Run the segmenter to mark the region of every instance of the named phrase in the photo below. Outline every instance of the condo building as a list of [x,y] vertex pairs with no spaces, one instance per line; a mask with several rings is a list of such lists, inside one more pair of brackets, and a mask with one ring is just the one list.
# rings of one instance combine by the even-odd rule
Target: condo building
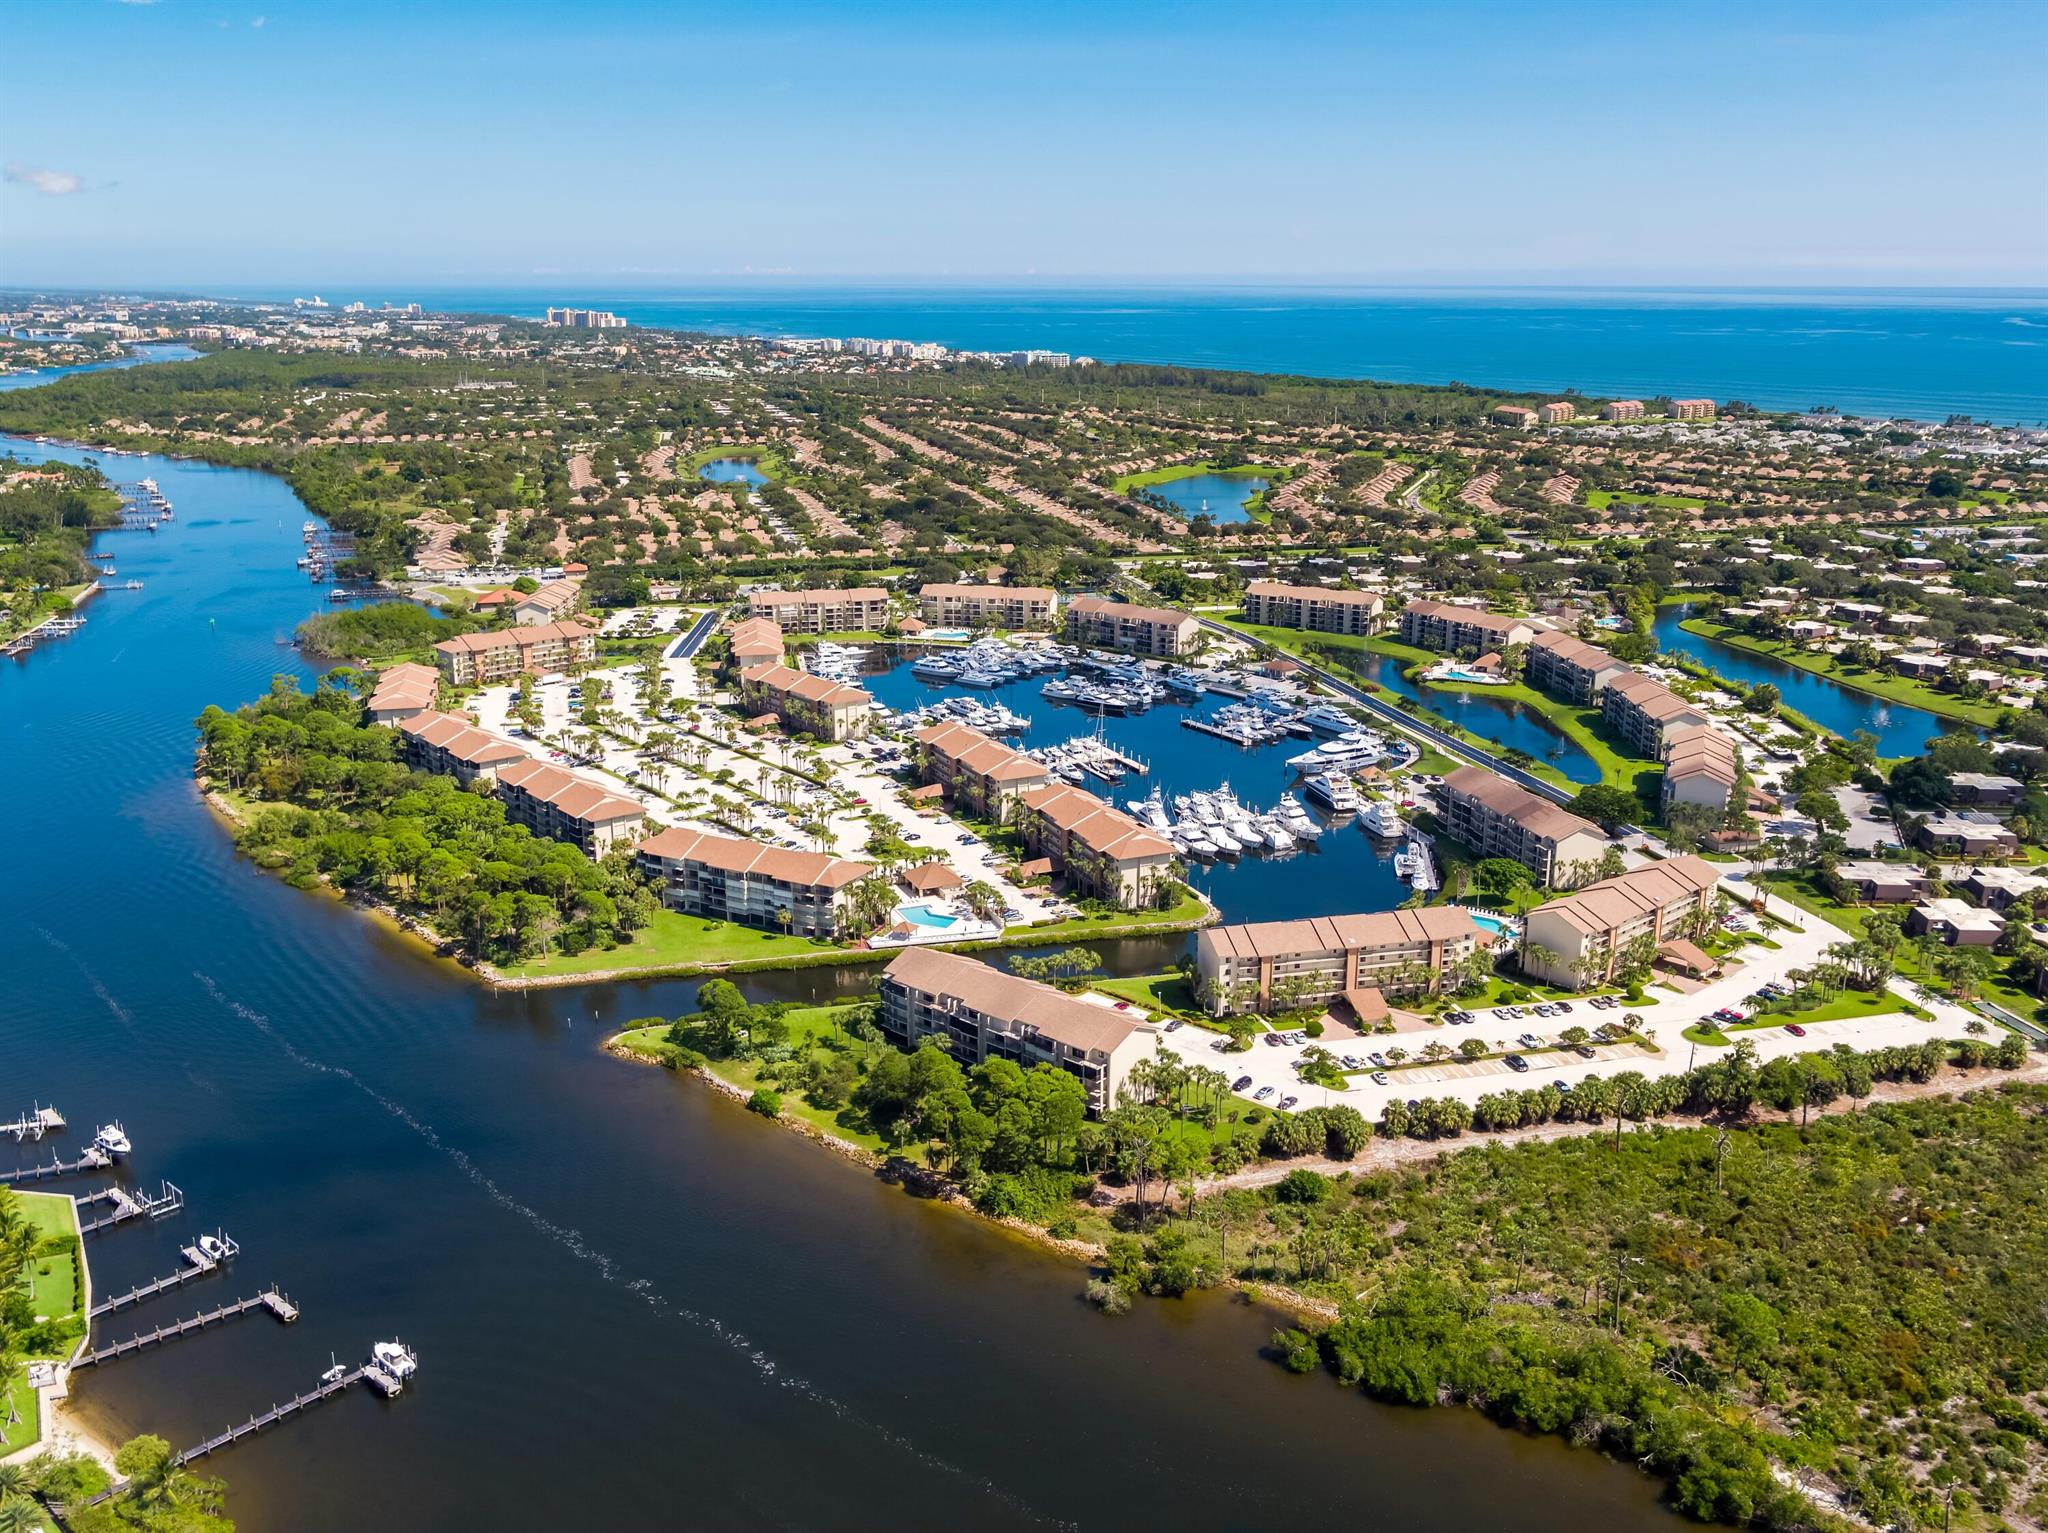
[[1044,764],[959,722],[945,722],[926,727],[914,734],[921,782],[942,786],[946,800],[980,817],[1000,823],[1007,819],[1013,806],[1025,791],[1050,785],[1053,779]]
[[1566,897],[1538,907],[1526,916],[1522,950],[1522,969],[1546,983],[1567,987],[1613,981],[1622,952],[1637,938],[1648,936],[1661,953],[1693,968],[1701,957],[1688,936],[1694,915],[1709,908],[1721,875],[1715,865],[1691,854],[1659,862],[1587,886]]
[[1705,398],[1676,399],[1671,402],[1670,413],[1672,418],[1680,420],[1706,419],[1714,417],[1716,413],[1716,406],[1713,400]]
[[1596,864],[1608,848],[1607,838],[1590,822],[1479,766],[1465,766],[1448,774],[1433,796],[1445,830],[1481,857],[1505,857],[1521,863],[1544,885],[1555,885],[1572,864]]
[[847,891],[876,870],[871,864],[674,826],[641,841],[636,855],[642,872],[658,880],[664,905],[682,913],[814,938],[834,939],[847,929]]
[[1581,704],[1590,703],[1607,684],[1631,674],[1631,668],[1604,649],[1559,632],[1543,632],[1528,641],[1524,662],[1524,677],[1533,686],[1563,700]]
[[433,710],[438,699],[440,674],[435,667],[409,662],[402,662],[388,667],[378,674],[375,688],[366,702],[367,715],[370,723],[384,725],[397,724]]
[[761,667],[781,664],[785,654],[785,642],[782,629],[772,618],[750,617],[732,624],[728,636],[728,655],[734,673],[738,674]]
[[480,778],[489,781],[502,769],[532,758],[515,743],[475,726],[469,719],[455,714],[427,712],[402,722],[398,727],[403,740],[405,761],[411,769],[453,776],[466,788]]
[[1404,642],[1444,653],[1497,651],[1512,644],[1529,644],[1545,628],[1529,619],[1495,614],[1483,608],[1412,599],[1401,612],[1401,637]]
[[1180,655],[1191,645],[1199,631],[1199,623],[1193,615],[1173,609],[1148,608],[1095,596],[1079,596],[1067,603],[1067,634],[1074,642],[1092,647],[1128,650],[1143,656],[1168,657]]
[[920,588],[918,599],[920,616],[926,623],[952,627],[997,627],[1012,630],[1050,628],[1058,605],[1056,594],[1051,588],[944,583],[927,583]]
[[873,718],[872,699],[866,690],[777,664],[758,666],[740,674],[740,694],[747,707],[776,715],[788,729],[807,732],[836,743],[865,734]]
[[1711,715],[1703,708],[1679,696],[1662,683],[1638,672],[1609,682],[1603,690],[1601,702],[1603,717],[1609,726],[1627,742],[1633,754],[1652,759],[1662,758],[1667,732],[1684,726],[1712,724]]
[[461,634],[435,645],[437,665],[451,683],[458,686],[479,685],[510,679],[523,673],[551,674],[594,663],[596,655],[595,631],[570,621],[490,632]]
[[512,593],[506,604],[514,624],[524,626],[540,625],[557,622],[572,613],[581,599],[582,582],[578,579],[564,578],[542,583],[531,593]]
[[1679,725],[1667,731],[1663,755],[1662,810],[1667,815],[1676,804],[1696,805],[1724,813],[1740,780],[1735,745],[1720,729],[1710,725]]
[[1643,402],[1639,400],[1616,400],[1604,404],[1599,412],[1602,420],[1613,422],[1642,420],[1646,412]]
[[889,620],[888,593],[879,587],[782,591],[756,591],[749,596],[749,615],[772,619],[784,632],[880,632]]
[[1154,1051],[1156,1033],[1106,1006],[1098,1006],[967,957],[927,948],[908,948],[891,962],[881,978],[876,1020],[883,1033],[901,1047],[914,1048],[925,1038],[940,1038],[963,1067],[1000,1057],[1027,1069],[1043,1064],[1069,1071],[1086,1087],[1090,1115],[1099,1116],[1112,1108],[1131,1068]]
[[1376,633],[1386,603],[1378,593],[1286,584],[1268,581],[1254,581],[1246,588],[1244,610],[1249,621],[1268,626],[1362,636]]
[[1534,425],[1538,419],[1535,409],[1519,406],[1505,405],[1496,408],[1492,413],[1493,423],[1518,428],[1526,428]]
[[1018,828],[1033,855],[1047,858],[1065,878],[1070,889],[1125,908],[1145,907],[1162,881],[1171,876],[1177,858],[1173,844],[1087,791],[1055,782],[1019,793]]
[[1577,407],[1572,402],[1559,400],[1544,403],[1537,409],[1538,420],[1543,424],[1559,424],[1568,423],[1574,419],[1577,413]]
[[590,779],[553,764],[531,759],[497,769],[496,793],[505,804],[507,822],[526,826],[534,834],[576,845],[593,858],[600,858],[615,845],[632,840],[641,833],[646,817],[646,807]]
[[1465,962],[1487,939],[1463,906],[1436,906],[1376,913],[1208,927],[1197,938],[1197,970],[1214,1012],[1273,1009],[1277,996],[1289,1005],[1316,1004],[1368,988],[1387,994],[1435,990],[1445,968]]

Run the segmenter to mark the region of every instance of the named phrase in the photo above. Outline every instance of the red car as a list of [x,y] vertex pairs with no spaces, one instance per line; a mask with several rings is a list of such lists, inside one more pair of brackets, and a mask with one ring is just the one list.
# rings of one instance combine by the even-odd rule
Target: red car
[[1785,1030],[1792,1035],[1798,1037],[1802,1037],[1806,1036],[1806,1030],[1798,1024],[1789,1023],[1785,1025]]

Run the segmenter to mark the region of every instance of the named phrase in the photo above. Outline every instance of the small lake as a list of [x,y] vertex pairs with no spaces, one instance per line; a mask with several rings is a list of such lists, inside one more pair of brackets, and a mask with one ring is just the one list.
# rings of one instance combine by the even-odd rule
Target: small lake
[[1860,728],[1876,736],[1881,757],[1920,756],[1929,740],[1944,732],[1948,722],[1925,710],[1864,694],[1796,666],[1684,630],[1679,624],[1694,612],[1690,605],[1661,609],[1652,629],[1660,650],[1684,654],[1732,681],[1752,686],[1768,683],[1779,687],[1783,702],[1817,723],[1845,737]]
[[1174,479],[1144,487],[1147,494],[1165,499],[1189,519],[1205,514],[1219,522],[1241,522],[1248,519],[1247,502],[1273,482],[1270,475],[1203,473]]
[[772,481],[758,467],[756,460],[748,457],[724,457],[710,460],[700,466],[697,472],[700,478],[719,483],[744,483],[752,490],[758,490]]

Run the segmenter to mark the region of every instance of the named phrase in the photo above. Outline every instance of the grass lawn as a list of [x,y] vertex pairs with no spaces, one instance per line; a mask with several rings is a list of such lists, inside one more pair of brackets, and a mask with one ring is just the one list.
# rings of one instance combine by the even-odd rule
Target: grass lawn
[[1091,988],[1155,1011],[1174,1013],[1197,1013],[1199,1009],[1192,991],[1185,977],[1177,972],[1144,976],[1090,980]]
[[[1086,914],[1057,922],[1010,928],[1006,936],[1026,934],[1029,944],[1036,945],[1046,941],[1069,938],[1082,940],[1103,935],[1106,929],[1188,926],[1198,925],[1209,916],[1210,909],[1198,895],[1188,890],[1174,906],[1166,910],[1130,911],[1107,911],[1097,914]],[[1000,947],[1004,943],[986,944]]]
[[35,1392],[29,1388],[25,1368],[10,1376],[5,1382],[5,1398],[13,1408],[12,1413],[19,1416],[19,1421],[11,1428],[4,1424],[10,1412],[0,1407],[0,1459],[36,1441],[40,1434],[39,1401]]
[[1604,509],[1616,504],[1649,506],[1670,509],[1703,509],[1708,502],[1697,498],[1666,494],[1588,490],[1585,495],[1586,505],[1596,509]]
[[1203,463],[1169,466],[1117,477],[1111,484],[1112,493],[1127,494],[1132,490],[1186,478],[1212,474],[1227,477],[1255,477],[1274,478],[1283,472],[1271,466],[1251,464],[1222,468],[1210,463]]
[[[59,1321],[77,1318],[77,1256],[73,1251],[58,1255],[32,1255],[26,1269],[33,1316]],[[47,1193],[16,1192],[16,1206],[38,1242],[53,1236],[77,1236],[78,1228],[75,1207],[67,1196]],[[38,1439],[40,1428],[35,1392],[28,1387],[25,1367],[4,1379],[4,1393],[21,1420],[11,1428],[0,1425],[0,1458]],[[4,1423],[8,1412],[0,1407],[0,1423]]]
[[1963,700],[1937,690],[1917,680],[1876,671],[1843,668],[1835,655],[1810,653],[1798,645],[1758,639],[1704,618],[1687,618],[1679,625],[1686,631],[1743,650],[1768,657],[1832,681],[1851,690],[1916,707],[1940,716],[1989,727],[2007,710],[2001,704]]
[[503,970],[508,976],[526,978],[592,973],[621,969],[714,967],[736,963],[812,956],[836,951],[831,944],[663,909],[629,943],[608,949],[593,949],[577,955],[554,954]]

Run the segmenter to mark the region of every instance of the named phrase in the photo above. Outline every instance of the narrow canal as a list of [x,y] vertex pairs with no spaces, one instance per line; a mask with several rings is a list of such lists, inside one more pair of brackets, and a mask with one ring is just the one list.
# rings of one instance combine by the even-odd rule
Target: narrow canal
[[1842,686],[1828,678],[1772,658],[1689,632],[1679,625],[1692,613],[1689,605],[1662,608],[1651,629],[1661,650],[1685,655],[1730,680],[1752,687],[1766,683],[1778,687],[1784,703],[1845,738],[1860,728],[1877,736],[1879,756],[1900,757],[1921,755],[1928,741],[1951,727],[1944,719],[1923,709],[1874,697]]
[[[18,809],[0,899],[0,1077],[8,1102],[54,1101],[79,1125],[119,1116],[135,1142],[134,1182],[176,1181],[190,1202],[183,1219],[96,1236],[89,1253],[103,1290],[170,1271],[179,1241],[217,1226],[243,1243],[236,1270],[105,1325],[112,1337],[278,1282],[304,1310],[290,1331],[259,1314],[80,1380],[83,1416],[112,1438],[147,1429],[187,1445],[306,1386],[326,1365],[395,1334],[422,1356],[417,1386],[387,1405],[358,1392],[212,1461],[249,1533],[337,1533],[368,1527],[537,1533],[687,1522],[692,1528],[1361,1527],[1639,1533],[1671,1528],[1650,1481],[1588,1453],[1494,1429],[1469,1413],[1385,1409],[1260,1359],[1276,1316],[1216,1293],[1106,1321],[1080,1301],[1081,1271],[977,1222],[922,1203],[683,1080],[609,1060],[599,1039],[628,1019],[689,1010],[696,986],[679,982],[491,993],[335,902],[290,888],[240,862],[190,784],[193,716],[308,671],[280,638],[321,602],[295,567],[303,509],[275,478],[154,458],[107,459],[117,478],[158,478],[178,512],[159,535],[111,537],[122,574],[146,585],[92,601],[85,630],[0,668],[0,772]],[[749,982],[758,995],[825,995],[858,977],[817,970]]]

